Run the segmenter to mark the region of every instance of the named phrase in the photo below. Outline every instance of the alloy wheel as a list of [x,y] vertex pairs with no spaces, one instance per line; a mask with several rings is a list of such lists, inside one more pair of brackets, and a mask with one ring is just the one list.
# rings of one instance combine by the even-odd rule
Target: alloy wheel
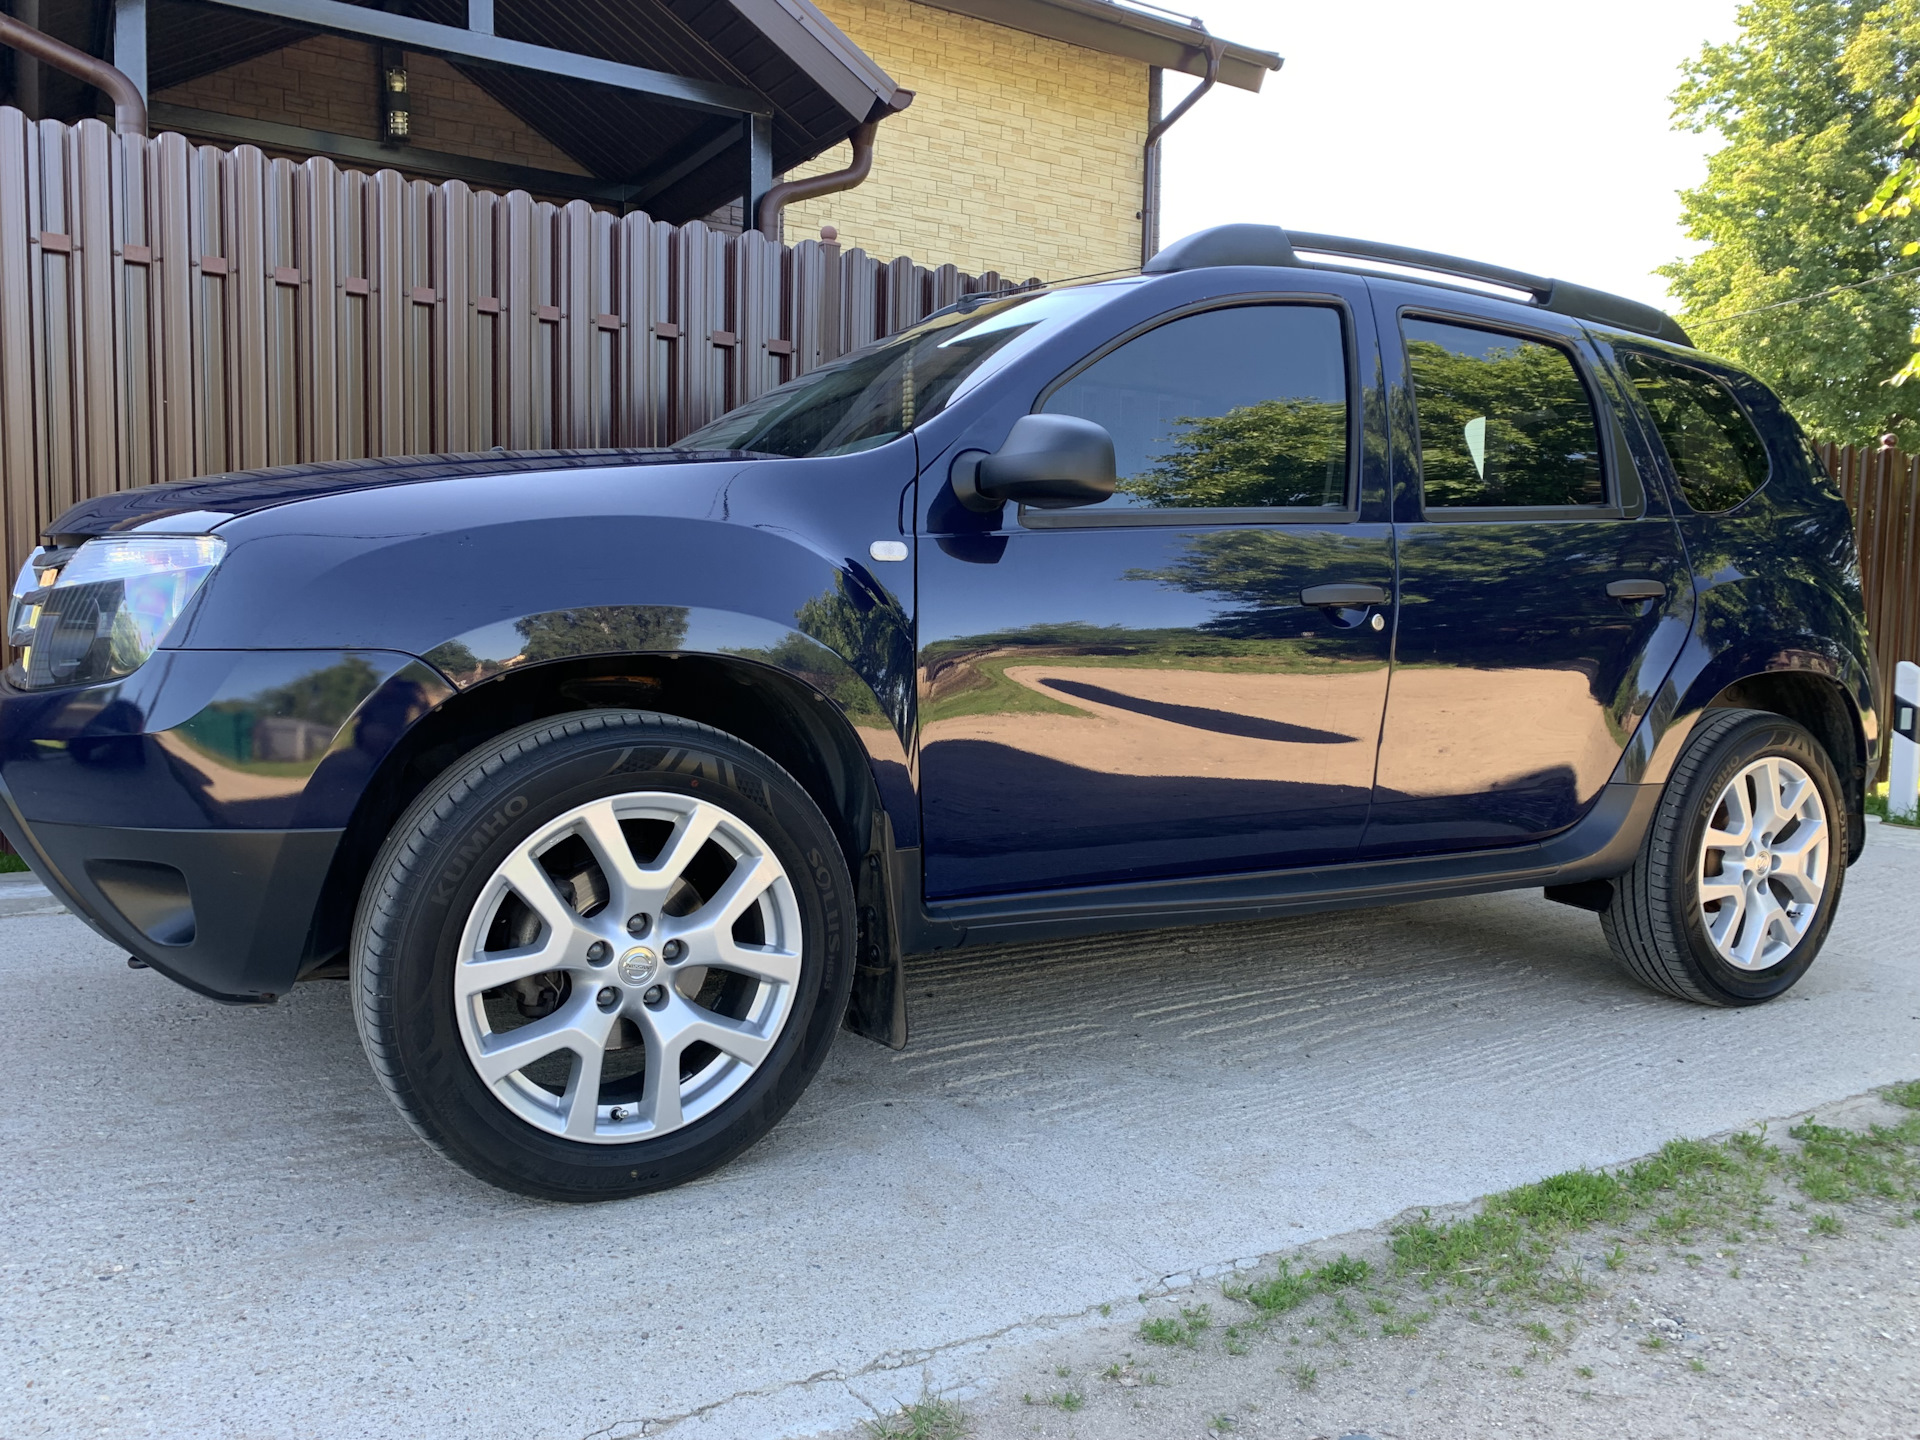
[[1707,935],[1722,959],[1742,971],[1766,970],[1786,959],[1813,925],[1825,891],[1831,833],[1818,786],[1808,772],[1792,759],[1773,754],[1747,764],[1725,786],[1707,823],[1697,872],[1700,910]]
[[705,800],[675,793],[639,792],[596,800],[560,815],[520,843],[483,886],[465,924],[453,972],[453,1004],[468,1059],[492,1095],[522,1120],[556,1136],[587,1143],[628,1143],[670,1133],[709,1114],[747,1084],[775,1046],[792,1010],[802,962],[801,915],[789,877],[771,847],[738,816]]

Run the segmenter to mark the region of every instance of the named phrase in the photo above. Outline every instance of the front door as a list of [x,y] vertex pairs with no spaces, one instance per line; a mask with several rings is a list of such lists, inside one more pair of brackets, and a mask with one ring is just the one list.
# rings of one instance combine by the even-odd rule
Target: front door
[[922,477],[926,516],[920,554],[920,757],[927,894],[954,897],[1270,868],[1351,857],[1365,824],[1388,674],[1394,548],[1381,475],[1364,511],[1356,373],[1374,358],[1369,325],[1339,303],[1224,303],[1163,320],[1096,355],[1042,396],[1038,409],[1098,421],[1116,440],[1120,492],[1101,505],[1046,512],[1009,505],[998,517],[980,517],[944,501],[945,474]]
[[1401,491],[1399,625],[1367,854],[1407,854],[1530,842],[1572,825],[1596,800],[1671,662],[1691,616],[1692,588],[1676,528],[1655,486],[1644,491],[1608,396],[1613,385],[1587,348],[1548,334],[1529,335],[1469,318],[1403,312],[1398,327],[1418,425]]

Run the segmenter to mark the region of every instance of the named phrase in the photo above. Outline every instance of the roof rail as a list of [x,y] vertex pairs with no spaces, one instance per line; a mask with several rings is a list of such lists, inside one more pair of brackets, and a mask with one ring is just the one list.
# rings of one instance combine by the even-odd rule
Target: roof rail
[[1538,308],[1655,337],[1691,348],[1693,343],[1676,319],[1656,307],[1565,281],[1489,264],[1403,246],[1310,232],[1286,231],[1278,227],[1241,224],[1216,227],[1191,235],[1164,250],[1144,267],[1149,274],[1222,265],[1303,265],[1299,251],[1401,266],[1504,286],[1527,293]]
[[1316,233],[1288,231],[1287,236],[1291,248],[1341,257],[1369,260],[1493,283],[1529,292],[1537,306],[1548,311],[1642,333],[1691,348],[1693,342],[1673,316],[1653,306],[1572,283],[1503,267],[1408,247]]

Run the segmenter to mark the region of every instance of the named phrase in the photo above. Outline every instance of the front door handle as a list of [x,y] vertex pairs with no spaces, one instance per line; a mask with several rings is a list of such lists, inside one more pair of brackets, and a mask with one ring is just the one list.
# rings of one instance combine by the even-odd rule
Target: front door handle
[[1612,582],[1606,587],[1609,597],[1622,601],[1640,601],[1665,599],[1668,587],[1661,581],[1649,579],[1630,579]]
[[1305,588],[1300,593],[1300,601],[1304,606],[1349,608],[1386,604],[1387,591],[1379,585],[1355,584],[1331,584]]

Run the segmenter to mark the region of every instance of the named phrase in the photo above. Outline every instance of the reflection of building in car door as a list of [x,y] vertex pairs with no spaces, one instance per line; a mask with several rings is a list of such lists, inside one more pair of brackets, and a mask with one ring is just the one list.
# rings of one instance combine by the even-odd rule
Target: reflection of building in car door
[[927,891],[936,897],[1255,869],[1351,855],[1364,826],[1387,676],[1392,541],[1384,510],[1361,519],[1351,375],[1372,344],[1357,358],[1354,318],[1334,305],[1223,306],[1169,320],[1111,349],[1052,389],[1039,408],[1099,422],[1115,439],[1119,489],[1102,504],[1048,511],[1008,505],[995,533],[920,548],[922,788]]
[[1399,479],[1421,495],[1420,519],[1399,526],[1400,609],[1395,676],[1383,731],[1378,786],[1365,849],[1375,854],[1521,842],[1569,826],[1596,800],[1675,652],[1654,640],[1663,625],[1683,627],[1691,613],[1691,590],[1674,524],[1659,495],[1643,496],[1626,436],[1594,381],[1593,359],[1556,342],[1459,323],[1408,317],[1400,325],[1418,422],[1417,468]]

